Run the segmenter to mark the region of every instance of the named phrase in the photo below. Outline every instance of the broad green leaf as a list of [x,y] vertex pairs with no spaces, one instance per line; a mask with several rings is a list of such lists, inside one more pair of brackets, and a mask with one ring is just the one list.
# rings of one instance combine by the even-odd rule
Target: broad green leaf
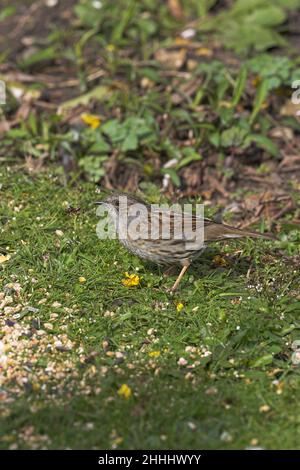
[[103,137],[98,137],[96,142],[89,148],[89,152],[92,153],[107,153],[110,149],[110,147]]
[[75,13],[82,22],[84,24],[88,26],[93,28],[98,24],[101,19],[101,12],[93,7],[91,4],[79,4],[79,3],[75,5],[74,9]]
[[237,126],[233,126],[233,127],[222,132],[221,137],[221,145],[224,147],[236,146],[240,146],[242,145],[247,134],[247,130]]
[[234,49],[238,54],[244,54],[248,52],[252,49],[259,51],[265,50],[271,47],[287,45],[286,41],[276,28],[281,25],[286,21],[288,8],[297,8],[300,4],[300,0],[286,0],[275,0],[271,3],[266,0],[237,0],[229,7],[218,14],[202,21],[199,26],[199,30],[203,32],[215,31],[226,47]]
[[119,142],[125,139],[126,137],[126,133],[125,129],[121,126],[117,119],[112,119],[103,124],[100,130],[110,138],[112,142]]
[[95,182],[99,181],[104,174],[105,172],[103,164],[107,159],[109,157],[105,156],[93,156],[87,155],[79,160],[79,165],[85,172],[89,178],[90,180]]
[[300,6],[300,0],[275,0],[274,3],[287,9],[292,9],[296,8]]
[[268,26],[274,26],[278,25],[282,23],[286,20],[286,13],[282,8],[272,5],[265,8],[261,8],[256,10],[252,12],[252,14],[247,17],[247,21],[248,21],[254,24],[267,27]]
[[229,14],[237,16],[238,15],[244,15],[251,11],[255,9],[258,9],[261,5],[265,5],[265,0],[236,0]]
[[122,151],[127,152],[125,151],[136,150],[138,147],[138,141],[137,134],[133,132],[130,132],[125,139],[122,144],[121,149]]

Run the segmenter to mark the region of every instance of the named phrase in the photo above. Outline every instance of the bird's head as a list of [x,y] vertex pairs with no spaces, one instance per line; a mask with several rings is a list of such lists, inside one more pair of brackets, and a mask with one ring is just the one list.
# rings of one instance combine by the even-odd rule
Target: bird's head
[[95,203],[106,210],[110,216],[115,220],[117,219],[119,215],[122,210],[127,212],[130,205],[140,203],[140,201],[133,197],[125,193],[118,193],[116,192],[109,195],[102,201]]

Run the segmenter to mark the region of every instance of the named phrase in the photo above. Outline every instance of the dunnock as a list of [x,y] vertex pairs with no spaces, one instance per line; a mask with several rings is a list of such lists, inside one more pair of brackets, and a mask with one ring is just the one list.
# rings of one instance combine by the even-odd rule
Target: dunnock
[[109,195],[104,201],[99,202],[108,212],[114,223],[119,240],[130,252],[145,260],[161,265],[171,266],[180,265],[182,269],[171,290],[175,291],[192,261],[199,256],[207,244],[216,241],[247,237],[272,239],[276,237],[236,228],[185,212],[177,212],[171,209],[158,209],[132,196],[120,193]]

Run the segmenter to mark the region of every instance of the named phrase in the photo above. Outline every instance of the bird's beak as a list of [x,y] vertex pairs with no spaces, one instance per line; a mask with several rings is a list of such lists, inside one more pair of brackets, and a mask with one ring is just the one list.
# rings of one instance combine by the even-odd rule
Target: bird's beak
[[95,205],[99,207],[102,207],[107,210],[108,208],[108,204],[104,201],[100,201],[98,202],[94,202],[94,206]]

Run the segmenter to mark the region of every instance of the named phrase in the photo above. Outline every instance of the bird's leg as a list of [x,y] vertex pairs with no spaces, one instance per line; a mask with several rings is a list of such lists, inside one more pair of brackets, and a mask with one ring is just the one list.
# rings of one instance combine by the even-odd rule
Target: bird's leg
[[163,272],[163,276],[166,277],[171,276],[169,275],[175,274],[176,266],[172,265]]
[[188,264],[184,265],[181,271],[172,288],[171,287],[171,292],[174,292],[177,288],[181,280],[184,275],[190,264],[189,262]]

